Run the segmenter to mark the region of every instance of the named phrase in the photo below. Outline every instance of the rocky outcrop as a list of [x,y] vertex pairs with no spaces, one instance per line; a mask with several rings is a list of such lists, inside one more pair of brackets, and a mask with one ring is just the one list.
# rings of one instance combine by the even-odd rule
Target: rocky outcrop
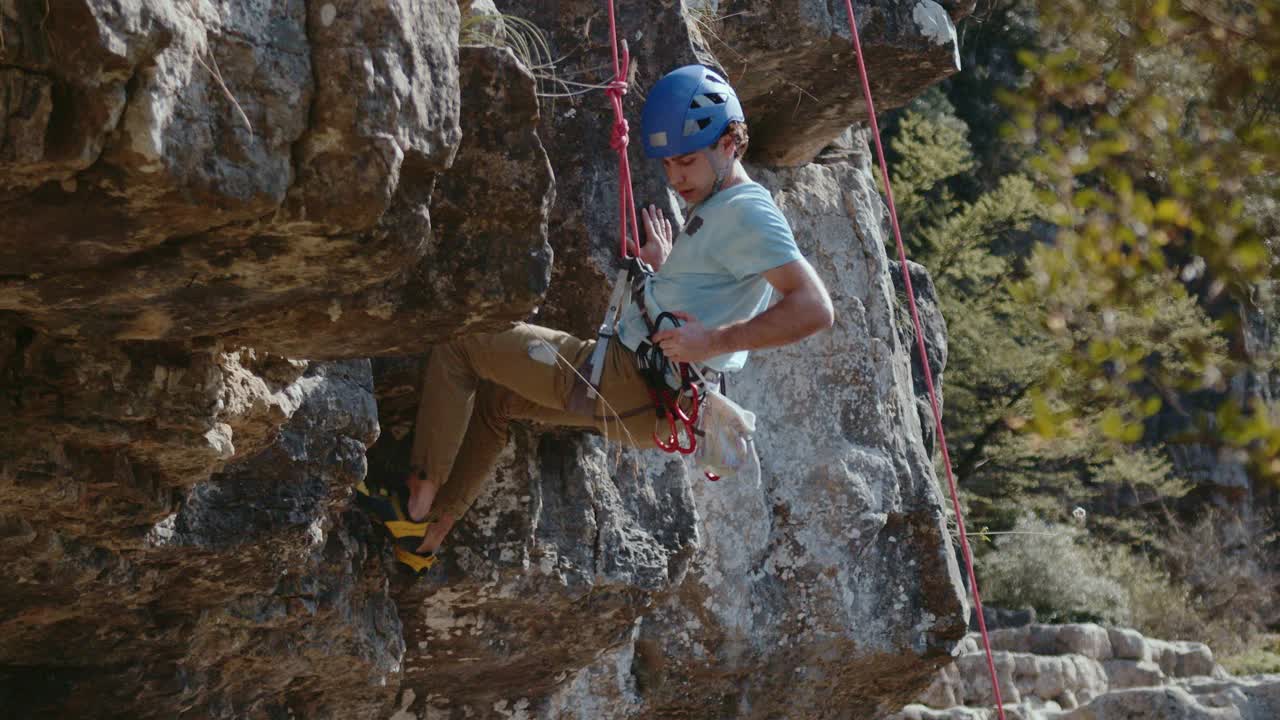
[[[11,220],[0,229],[0,256],[5,268],[0,307],[51,333],[96,341],[145,340],[181,341],[210,336],[291,356],[342,357],[408,351],[486,319],[491,323],[522,318],[546,289],[550,260],[542,227],[552,199],[550,170],[532,127],[538,114],[531,77],[512,61],[474,58],[460,78],[457,45],[458,10],[450,0],[376,6],[358,2],[279,2],[240,7],[139,2],[118,6],[81,0],[50,14],[38,3],[20,3],[4,15],[6,40],[0,61],[13,89],[4,96],[14,153],[0,179],[0,211]],[[434,185],[460,149],[460,81],[469,83],[471,113],[501,119],[472,125],[498,135],[507,156],[473,147],[456,165],[468,183],[492,177],[484,211],[463,222],[475,188],[449,181],[433,196]],[[474,255],[490,249],[505,262],[470,274],[469,287],[458,287],[458,268],[475,268]],[[433,197],[447,226],[432,233]]]
[[[776,196],[836,299],[839,326],[801,345],[760,355],[732,392],[761,414],[762,478],[711,485],[668,456],[620,451],[617,440],[531,427],[517,432],[489,491],[459,529],[436,572],[416,582],[392,563],[382,535],[350,507],[351,488],[366,472],[403,473],[423,348],[435,340],[528,317],[586,334],[598,321],[616,242],[615,157],[608,147],[611,112],[600,94],[539,99],[539,79],[506,47],[459,47],[456,3],[265,2],[176,4],[147,0],[46,4],[21,0],[0,9],[0,258],[0,405],[0,566],[0,706],[16,717],[762,717],[860,717],[893,711],[923,689],[964,629],[964,608],[919,420],[880,233],[884,215],[857,138],[819,165],[751,170]],[[673,65],[722,54],[683,8],[625,2],[618,17],[635,57],[626,112],[638,118],[640,91]],[[609,55],[601,4],[500,2],[499,7],[544,27],[562,79],[599,80]],[[938,49],[905,23],[908,5],[879,2],[864,33],[870,47]],[[859,111],[834,100],[823,122],[795,136],[794,160],[841,134]],[[792,99],[753,95],[747,112],[762,119],[761,160],[776,164],[791,142],[763,131]],[[677,211],[657,167],[634,156],[638,198]]]
[[[0,194],[7,222],[1,230],[0,338],[5,430],[0,435],[0,560],[10,581],[0,593],[0,702],[7,716],[260,717],[291,711],[308,717],[377,715],[394,700],[404,649],[400,619],[386,588],[385,565],[367,548],[368,522],[346,511],[352,486],[365,473],[365,449],[379,435],[368,363],[326,365],[285,357],[350,357],[420,347],[430,338],[526,315],[546,287],[550,256],[544,224],[553,195],[550,168],[534,130],[538,111],[533,79],[506,49],[456,50],[457,11],[450,2],[382,7],[284,2],[243,6],[65,3],[51,14],[43,3],[0,6],[0,72],[48,87],[49,104],[3,93]],[[496,179],[482,197],[474,180],[443,177],[450,162],[462,172]],[[460,117],[492,135],[459,145]],[[479,252],[502,261],[492,267],[476,261]]]
[[[752,129],[752,158],[773,165],[794,166],[808,163],[853,121],[867,120],[867,108],[858,79],[845,4],[823,0],[772,3],[712,2],[692,3],[696,31],[728,72],[730,81],[739,93]],[[853,5],[876,109],[881,112],[906,104],[928,86],[960,70],[959,43],[953,22],[970,13],[973,3],[957,2],[874,0]]]
[[526,316],[541,299],[549,284],[552,252],[547,242],[547,218],[556,193],[551,168],[535,129],[539,114],[534,80],[509,49],[466,47],[459,50],[462,96],[461,118],[470,133],[459,146],[450,171],[442,173],[401,174],[398,197],[383,218],[398,214],[409,226],[388,229],[389,233],[415,237],[416,247],[388,280],[353,293],[333,292],[325,302],[290,304],[255,323],[254,328],[234,331],[230,339],[256,346],[281,347],[283,353],[312,356],[386,355],[420,351],[431,342],[456,333],[491,329]]
[[[923,333],[926,357],[940,411],[945,412],[943,389],[943,374],[947,358],[947,329],[936,289],[925,267],[908,260],[908,271],[917,312]],[[919,342],[906,297],[906,286],[899,264],[895,263],[889,272],[898,297],[899,319],[897,324],[901,344],[910,350],[913,386],[917,400],[917,409],[926,445],[931,452],[937,448],[937,434],[926,376],[918,348]]]
[[[205,717],[265,717],[288,709],[307,717],[370,716],[389,703],[392,691],[377,681],[396,677],[403,648],[395,606],[387,594],[381,564],[368,564],[365,518],[336,511],[365,470],[364,451],[378,435],[368,363],[306,364],[241,353],[208,354],[205,365],[183,366],[118,356],[87,365],[81,353],[66,376],[38,376],[37,397],[97,403],[121,411],[113,418],[90,406],[34,428],[23,449],[8,449],[0,483],[0,558],[9,580],[0,591],[0,699],[7,717],[177,717],[189,712]],[[228,421],[260,414],[257,423],[257,447],[266,445],[281,416],[289,417],[273,443],[254,454],[246,443],[239,461],[228,443],[178,454],[198,428],[146,436],[128,427],[203,417],[205,402],[226,407]],[[222,471],[185,492],[168,486],[174,471],[208,474],[215,450],[233,455]],[[108,380],[134,377],[111,392],[74,381],[79,372]],[[22,355],[46,367],[49,357],[38,339]],[[158,396],[169,396],[158,412],[143,412]]]
[[[1232,677],[1214,662],[1212,652],[1204,643],[1164,641],[1146,638],[1134,630],[1086,624],[1036,625],[998,630],[989,634],[1007,717],[1029,720],[1114,720],[1215,718],[1245,720],[1275,717],[1280,710],[1280,676]],[[982,720],[995,717],[988,666],[977,635],[969,635],[957,648],[957,660],[942,670],[918,701],[893,717],[897,720]]]

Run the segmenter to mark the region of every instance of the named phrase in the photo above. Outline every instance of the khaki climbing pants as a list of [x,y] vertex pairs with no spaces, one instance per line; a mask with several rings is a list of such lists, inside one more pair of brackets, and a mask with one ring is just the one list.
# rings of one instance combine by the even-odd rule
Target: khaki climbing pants
[[433,348],[424,373],[411,459],[414,469],[424,469],[433,484],[444,478],[427,519],[438,520],[444,513],[460,519],[482,492],[500,453],[507,446],[510,420],[523,419],[558,426],[594,428],[609,439],[631,447],[652,448],[656,414],[633,355],[616,337],[609,344],[597,399],[587,400],[586,367],[597,341],[584,341],[557,330],[521,323],[504,332],[468,336]]

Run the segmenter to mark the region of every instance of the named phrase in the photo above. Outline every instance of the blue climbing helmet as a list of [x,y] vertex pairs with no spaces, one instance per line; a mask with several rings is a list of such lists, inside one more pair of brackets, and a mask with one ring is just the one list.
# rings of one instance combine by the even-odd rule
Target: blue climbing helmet
[[642,115],[642,132],[644,149],[647,157],[656,159],[680,155],[704,149],[717,141],[731,121],[745,121],[743,110],[735,92],[719,73],[701,65],[686,65],[670,72],[661,78],[650,91],[645,103]]

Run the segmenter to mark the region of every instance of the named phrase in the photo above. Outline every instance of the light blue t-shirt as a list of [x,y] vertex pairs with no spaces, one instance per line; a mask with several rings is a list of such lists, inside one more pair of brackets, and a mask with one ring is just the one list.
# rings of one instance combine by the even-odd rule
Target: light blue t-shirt
[[[647,285],[644,298],[652,320],[665,311],[681,311],[692,315],[710,329],[753,318],[769,307],[773,289],[762,273],[803,258],[787,221],[764,186],[748,181],[718,192],[696,207],[676,239],[670,255]],[[649,334],[639,307],[631,301],[620,316],[619,335],[624,345],[634,350]],[[748,352],[739,351],[710,358],[705,365],[720,371],[737,371],[745,365]]]

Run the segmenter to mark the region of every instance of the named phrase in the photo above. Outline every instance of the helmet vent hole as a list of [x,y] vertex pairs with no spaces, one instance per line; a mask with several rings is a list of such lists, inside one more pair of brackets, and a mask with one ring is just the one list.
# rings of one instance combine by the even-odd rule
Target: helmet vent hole
[[711,118],[701,118],[697,119],[687,119],[684,125],[682,134],[687,137],[696,134],[702,130],[706,129],[711,123]]
[[714,105],[721,105],[726,103],[727,99],[725,95],[717,93],[706,93],[694,96],[690,103],[690,109],[697,109]]

